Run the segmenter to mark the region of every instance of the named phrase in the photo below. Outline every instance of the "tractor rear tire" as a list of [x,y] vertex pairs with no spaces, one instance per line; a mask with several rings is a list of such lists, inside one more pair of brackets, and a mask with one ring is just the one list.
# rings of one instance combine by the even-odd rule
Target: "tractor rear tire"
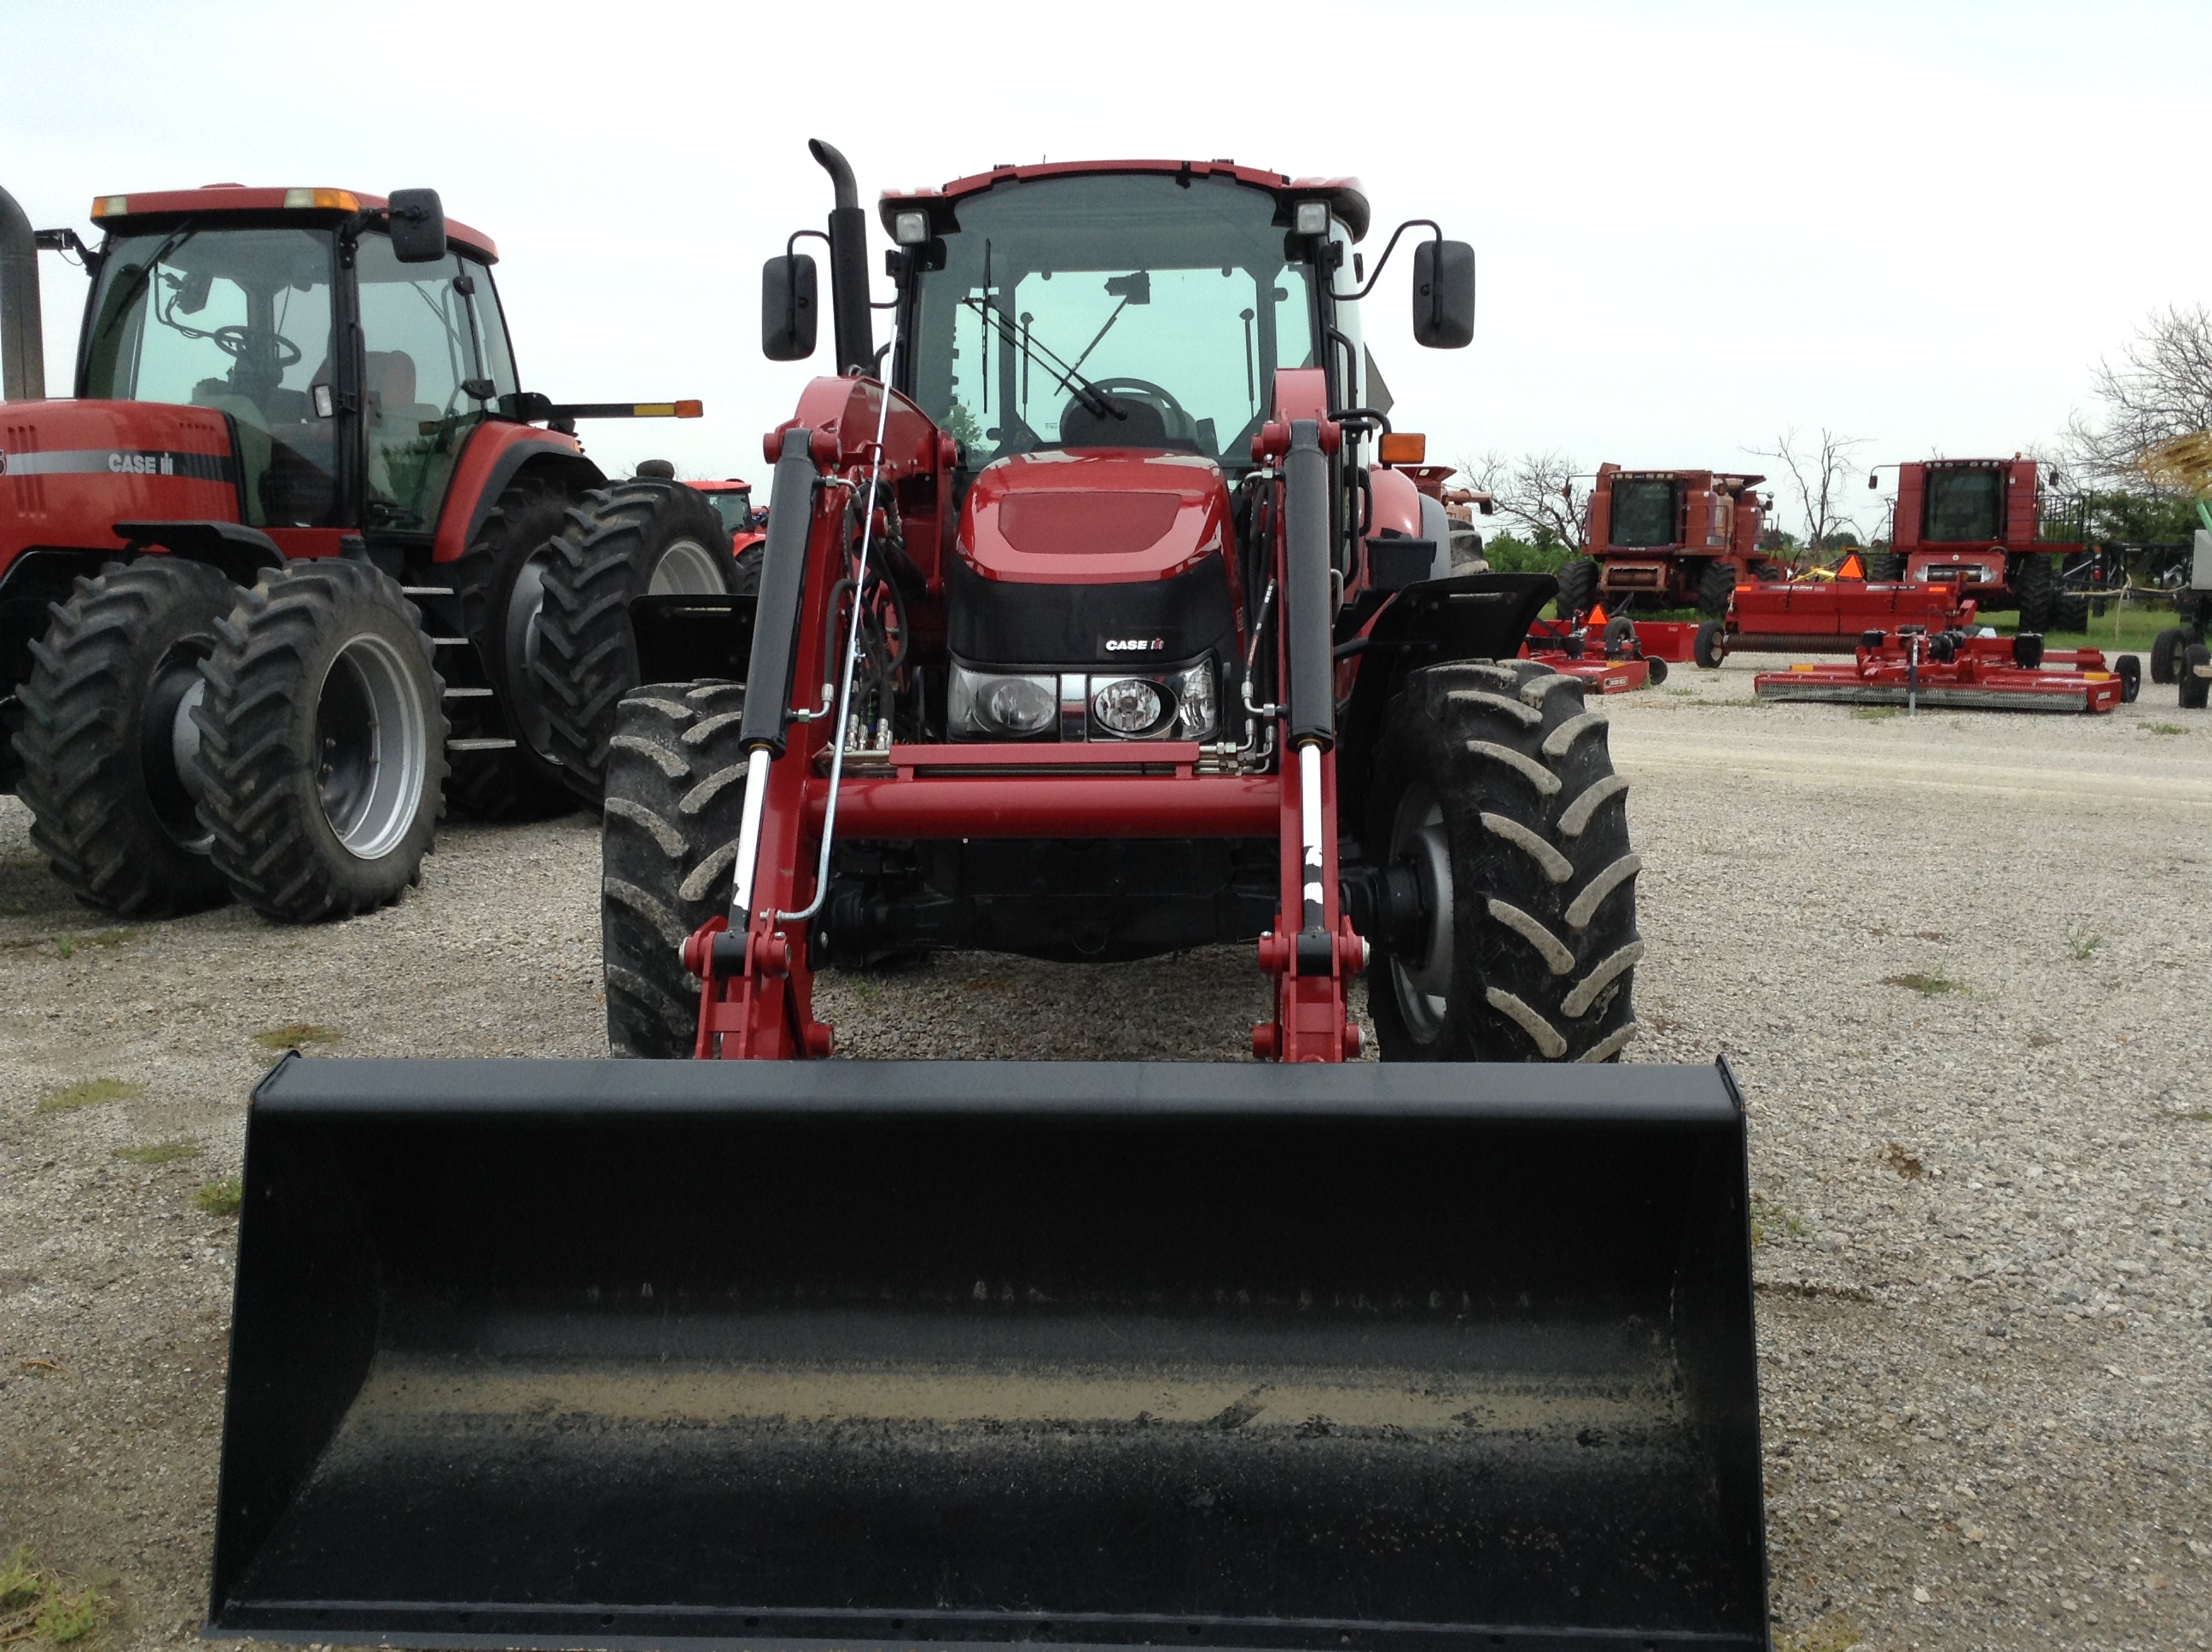
[[276,921],[304,922],[343,917],[387,904],[418,881],[442,808],[447,726],[431,641],[396,581],[362,562],[331,560],[295,563],[281,573],[265,573],[217,629],[219,645],[204,669],[208,687],[196,716],[201,728],[202,817],[213,834],[211,854],[237,896]]
[[538,634],[537,670],[547,717],[546,749],[563,784],[586,802],[599,802],[618,701],[639,682],[639,662],[627,604],[633,597],[647,594],[720,594],[732,591],[738,580],[730,535],[706,496],[678,483],[633,479],[592,493],[567,512],[565,525],[550,544]]
[[1467,661],[1414,671],[1387,714],[1370,793],[1368,840],[1413,873],[1424,915],[1417,926],[1372,938],[1368,999],[1384,1060],[1613,1060],[1634,1035],[1632,970],[1644,949],[1636,930],[1633,881],[1641,864],[1631,851],[1622,799],[1628,785],[1613,771],[1602,716],[1584,709],[1583,683],[1531,662]]
[[2061,592],[2054,598],[2051,631],[2067,635],[2085,634],[2089,626],[2091,598],[2085,592]]
[[1591,610],[1598,596],[1601,572],[1599,562],[1589,557],[1577,557],[1565,562],[1556,574],[1559,587],[1555,604],[1557,614],[1563,620],[1570,620]]
[[2212,671],[2212,653],[2203,643],[2187,647],[2182,656],[2178,673],[2179,706],[2187,709],[2205,709],[2212,692],[2212,677],[2206,674]]
[[2177,659],[2187,642],[2186,633],[2177,628],[2168,628],[2155,634],[2149,650],[2148,676],[2152,683],[2163,685],[2173,683],[2177,679]]
[[738,739],[744,689],[732,683],[652,685],[633,690],[619,701],[607,756],[602,830],[602,939],[610,1049],[616,1056],[672,1059],[691,1054],[697,1025],[700,984],[684,967],[679,949],[689,936],[729,906],[748,759]]
[[216,625],[240,592],[219,571],[180,559],[161,556],[109,567],[94,579],[78,579],[70,598],[57,606],[46,636],[30,644],[34,665],[19,693],[23,723],[13,743],[24,767],[17,790],[33,814],[32,841],[47,854],[53,875],[88,905],[125,917],[159,918],[203,910],[228,899],[228,885],[210,855],[209,835],[195,811],[197,727],[190,714],[204,689],[199,664],[216,650]]
[[1708,620],[1698,626],[1692,641],[1692,658],[1695,665],[1704,670],[1717,670],[1726,655],[1725,628],[1720,621]]
[[447,793],[449,803],[471,815],[487,820],[541,818],[572,809],[577,801],[562,782],[557,762],[550,756],[543,684],[535,668],[544,572],[551,559],[550,543],[561,531],[574,498],[541,477],[525,475],[503,490],[468,550],[489,565],[478,652],[499,710],[481,733],[514,738],[514,749],[453,751]]
[[2048,634],[2054,627],[2057,600],[2055,574],[2051,556],[2040,554],[2031,554],[2014,558],[2008,569],[2012,592],[2018,610],[2018,630]]
[[1698,576],[1696,604],[1700,613],[1711,619],[1720,619],[1727,613],[1736,583],[1736,570],[1731,563],[1716,562],[1707,565]]

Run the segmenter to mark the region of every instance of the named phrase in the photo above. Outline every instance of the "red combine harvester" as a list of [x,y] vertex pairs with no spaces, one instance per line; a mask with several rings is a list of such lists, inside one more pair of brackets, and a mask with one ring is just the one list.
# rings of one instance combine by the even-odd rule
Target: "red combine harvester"
[[2124,656],[2114,665],[2097,649],[2046,651],[2033,633],[2011,637],[1907,627],[1865,634],[1850,665],[1803,664],[1754,677],[1753,691],[1759,699],[1942,709],[1982,709],[2066,713],[2107,713],[2137,696],[2141,667],[2135,656]]
[[1972,629],[1978,604],[1955,584],[1931,585],[1867,580],[1859,554],[1853,551],[1833,575],[1746,584],[1735,588],[1724,617],[1697,627],[1692,655],[1701,668],[1713,669],[1731,653],[1809,653],[1856,652],[1867,635],[1915,627],[1932,635]]
[[[641,590],[715,593],[732,587],[726,533],[701,495],[660,479],[609,483],[573,435],[577,418],[696,416],[698,404],[559,405],[520,388],[494,282],[492,240],[445,217],[436,193],[221,186],[98,198],[102,244],[89,249],[70,230],[36,232],[0,193],[0,304],[11,359],[0,424],[0,783],[22,797],[56,876],[89,903],[129,916],[185,913],[235,895],[281,920],[342,915],[390,900],[416,878],[447,796],[487,815],[598,795],[617,699],[638,679],[624,600]],[[35,247],[81,253],[91,278],[72,400],[45,399]]]
[[[758,602],[647,596],[632,604],[658,681],[626,698],[606,790],[603,917],[611,1040],[619,1052],[707,1060],[282,1063],[251,1114],[211,1633],[487,1645],[1027,1643],[1434,1649],[1495,1643],[1763,1648],[1768,1637],[1742,1108],[1724,1067],[1615,1065],[1632,1034],[1635,858],[1602,726],[1577,680],[1514,658],[1551,578],[1444,571],[1446,538],[1363,392],[1362,308],[1407,225],[1366,266],[1359,187],[1215,161],[1015,166],[881,201],[895,297],[889,354],[872,337],[866,214],[842,158],[816,146],[837,188],[829,228],[837,367],[768,438],[775,475]],[[817,969],[953,945],[1062,959],[1140,959],[1215,941],[1251,949],[1271,1004],[1250,1040],[1261,1063],[836,1061],[812,991]],[[1474,254],[1425,224],[1410,258],[1416,339],[1457,348],[1473,333]],[[813,262],[786,253],[763,279],[767,354],[809,355],[817,307]],[[1349,1000],[1362,965],[1383,1061],[1362,1064]]]
[[2012,459],[1942,459],[1899,464],[1891,549],[1871,556],[1869,568],[1884,580],[1953,587],[1960,598],[1971,597],[1983,614],[2017,609],[2020,630],[2041,634],[2064,622],[2064,629],[2078,629],[2087,623],[2089,595],[2078,592],[2062,598],[2057,557],[2070,564],[2084,559],[2088,548],[2080,542],[2081,502],[2061,496],[2049,483],[2049,465],[2015,455]]
[[1587,510],[1586,556],[1569,562],[1559,570],[1561,616],[1583,613],[1601,602],[1617,608],[1632,600],[1648,608],[1695,607],[1716,617],[1725,610],[1729,593],[1739,582],[1787,572],[1757,550],[1766,506],[1754,489],[1763,477],[1698,471],[1626,471],[1610,463],[1600,465]]

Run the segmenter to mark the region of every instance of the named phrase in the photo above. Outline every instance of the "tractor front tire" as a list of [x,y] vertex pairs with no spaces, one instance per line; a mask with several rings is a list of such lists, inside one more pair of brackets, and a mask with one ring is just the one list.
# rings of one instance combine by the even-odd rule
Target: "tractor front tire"
[[2180,708],[2189,709],[2205,709],[2212,692],[2212,652],[2203,643],[2188,646],[2183,653],[2178,669],[2178,702]]
[[205,909],[228,899],[228,885],[210,857],[209,835],[196,811],[198,726],[190,717],[204,688],[199,664],[216,650],[216,626],[240,594],[222,574],[199,564],[163,556],[109,567],[95,578],[78,580],[69,600],[56,606],[45,638],[32,641],[33,670],[19,693],[23,723],[13,743],[24,767],[17,791],[33,814],[32,841],[47,854],[53,875],[87,904],[125,917],[158,918]]
[[1704,670],[1717,670],[1726,654],[1726,637],[1724,626],[1721,621],[1709,620],[1699,624],[1692,640],[1692,659],[1696,665]]
[[738,579],[729,533],[705,495],[678,483],[633,479],[591,494],[567,512],[563,530],[551,543],[545,568],[535,665],[546,715],[546,749],[562,781],[582,799],[596,804],[601,797],[617,702],[639,681],[639,662],[628,608],[631,598],[647,594],[708,595],[730,592]]
[[2057,615],[2057,598],[2055,574],[2051,560],[2047,555],[2030,554],[2014,559],[2008,568],[2012,592],[2018,610],[2017,629],[2047,634],[2053,629]]
[[602,827],[602,939],[610,1049],[617,1057],[686,1058],[694,1050],[701,986],[679,957],[683,942],[713,915],[727,911],[732,891],[734,857],[744,802],[747,756],[738,741],[744,689],[733,683],[650,685],[633,690],[618,702],[607,756]]
[[451,752],[452,772],[446,788],[449,802],[472,816],[490,820],[541,817],[570,810],[577,801],[562,780],[557,762],[549,756],[548,715],[537,663],[544,576],[574,497],[540,476],[525,475],[502,491],[469,550],[483,558],[489,569],[478,650],[499,708],[480,734],[513,738],[514,747]]
[[2152,683],[2163,685],[2175,683],[2177,675],[2176,667],[2179,653],[2187,643],[2186,633],[2177,628],[2169,628],[2156,633],[2149,650],[2148,676]]
[[442,809],[447,726],[431,642],[396,581],[363,562],[331,560],[295,563],[283,572],[265,573],[217,629],[219,643],[205,668],[207,691],[195,715],[201,729],[202,817],[212,833],[211,855],[238,897],[276,921],[304,922],[343,917],[387,904],[417,882]]
[[1530,662],[1473,661],[1433,665],[1413,673],[1387,715],[1370,790],[1367,836],[1419,890],[1419,918],[1373,938],[1368,979],[1370,1005],[1384,1060],[1613,1060],[1633,1036],[1632,969],[1644,951],[1635,925],[1634,879],[1641,864],[1630,849],[1623,800],[1628,783],[1613,772],[1602,716],[1584,708],[1583,683]]
[[1736,570],[1731,563],[1715,562],[1708,564],[1699,574],[1697,587],[1696,606],[1700,613],[1711,619],[1720,619],[1727,613],[1736,583]]
[[1601,574],[1600,564],[1592,558],[1577,557],[1565,562],[1558,572],[1559,590],[1555,602],[1557,615],[1562,621],[1570,621],[1589,611],[1597,599]]

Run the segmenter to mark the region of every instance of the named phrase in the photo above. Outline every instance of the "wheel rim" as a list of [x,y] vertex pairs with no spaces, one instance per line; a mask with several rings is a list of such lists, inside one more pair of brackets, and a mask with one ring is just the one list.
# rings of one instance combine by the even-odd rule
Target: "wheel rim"
[[655,564],[647,586],[647,595],[706,595],[724,593],[727,588],[720,558],[706,546],[690,539],[679,539],[665,546]]
[[1417,948],[1406,957],[1394,951],[1389,957],[1391,981],[1398,1007],[1410,1033],[1420,1042],[1432,1042],[1441,1032],[1449,1006],[1455,931],[1452,873],[1449,836],[1440,802],[1428,787],[1418,782],[1409,787],[1395,811],[1390,847],[1391,864],[1409,864],[1415,872],[1428,922]]
[[537,671],[539,656],[547,556],[542,553],[528,559],[519,571],[509,595],[504,629],[507,700],[520,733],[531,750],[542,755],[547,753],[550,741],[550,718],[543,703]]
[[325,676],[317,704],[320,799],[326,819],[340,843],[359,859],[374,860],[387,853],[406,836],[416,816],[428,767],[425,718],[405,664],[393,645],[380,636],[364,635],[349,639],[338,652]]
[[196,807],[199,778],[196,762],[200,745],[200,729],[190,714],[200,703],[206,686],[199,665],[213,650],[210,640],[190,637],[177,643],[160,659],[141,705],[140,744],[143,784],[155,819],[165,834],[187,853],[205,855],[212,839],[198,818]]

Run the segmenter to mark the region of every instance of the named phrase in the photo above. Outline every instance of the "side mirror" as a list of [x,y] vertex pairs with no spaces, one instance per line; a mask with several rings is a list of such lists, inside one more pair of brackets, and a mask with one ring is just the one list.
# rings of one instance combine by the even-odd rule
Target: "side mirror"
[[388,222],[394,256],[401,264],[424,264],[441,261],[448,254],[446,223],[440,197],[434,189],[395,190],[389,198]]
[[763,354],[769,360],[781,361],[802,360],[812,355],[816,348],[818,313],[817,270],[813,258],[805,253],[787,254],[769,258],[763,265],[762,291],[762,333]]
[[1459,349],[1470,343],[1474,332],[1476,288],[1475,259],[1472,246],[1463,241],[1425,241],[1415,246],[1413,282],[1413,331],[1418,343],[1427,348]]
[[1869,490],[1878,490],[1879,483],[1878,475],[1870,473],[1868,479],[1867,486]]

